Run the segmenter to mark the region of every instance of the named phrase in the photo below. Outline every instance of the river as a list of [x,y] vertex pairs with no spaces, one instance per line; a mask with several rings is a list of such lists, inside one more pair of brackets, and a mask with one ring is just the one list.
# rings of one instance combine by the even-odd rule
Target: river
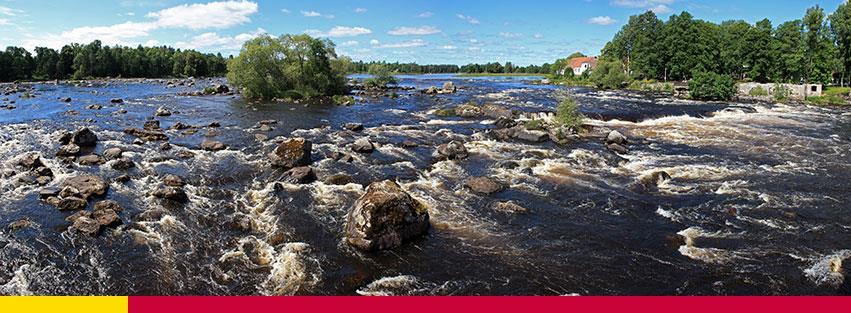
[[[3,96],[16,107],[0,111],[0,294],[274,295],[850,295],[851,287],[842,264],[851,254],[851,110],[779,104],[703,103],[622,91],[604,91],[533,84],[525,77],[462,78],[449,75],[402,76],[401,84],[421,89],[451,80],[461,89],[455,94],[428,96],[415,91],[399,92],[399,97],[366,97],[354,106],[249,103],[237,96],[179,96],[210,83],[168,88],[162,80],[98,82],[83,84],[34,84],[31,99],[20,93]],[[586,138],[565,144],[497,140],[485,134],[495,127],[491,118],[438,117],[433,111],[469,102],[493,103],[528,113],[551,111],[566,94],[576,98],[588,124],[597,129],[618,130],[630,139],[630,153],[619,156],[607,150],[601,139]],[[364,253],[343,242],[344,215],[370,182],[394,179],[409,193],[427,204],[432,226],[429,234],[388,252]],[[40,185],[29,183],[15,163],[18,157],[36,151],[55,176],[49,187],[72,175],[91,172],[107,181],[110,190],[103,198],[119,202],[122,224],[93,237],[69,231],[65,213],[39,199]],[[117,146],[137,165],[127,172],[105,166],[84,166],[56,157],[61,133],[87,125],[99,138],[95,153]],[[313,141],[313,168],[320,181],[305,185],[278,184],[283,171],[270,166],[267,154],[276,147],[275,138],[303,137]],[[157,143],[137,144],[123,129],[142,126],[161,106],[173,111],[171,116],[157,118],[170,138],[172,149],[163,151]],[[150,195],[167,173],[182,176],[189,201],[181,206]],[[377,145],[373,154],[354,154],[351,164],[325,157],[365,135]],[[461,181],[472,176],[487,176],[509,186],[503,191],[486,197],[466,190]],[[435,146],[452,140],[463,141],[471,156],[463,161],[434,161]],[[525,213],[492,210],[493,202],[510,200],[529,210]],[[216,152],[199,149],[202,140],[218,139],[229,148]],[[352,182],[344,185],[324,184],[323,178],[337,174],[351,175]],[[352,122],[363,123],[363,132],[343,131],[341,125]],[[191,131],[168,129],[178,122],[199,126]],[[662,170],[671,179],[645,183]],[[278,120],[261,132],[258,121]],[[117,178],[126,174],[131,180],[120,183]],[[402,146],[403,141],[416,142],[416,147]],[[6,226],[24,220],[25,227]]]

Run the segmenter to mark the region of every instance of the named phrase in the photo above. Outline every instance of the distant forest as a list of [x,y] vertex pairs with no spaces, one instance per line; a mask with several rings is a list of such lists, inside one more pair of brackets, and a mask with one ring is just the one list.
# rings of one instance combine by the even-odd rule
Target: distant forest
[[385,66],[392,72],[407,74],[426,74],[449,73],[468,73],[472,74],[489,73],[502,74],[509,73],[550,74],[550,64],[522,66],[517,66],[510,62],[504,64],[497,62],[482,64],[469,64],[461,66],[449,64],[437,65],[422,65],[414,63],[402,63],[370,62],[356,61],[351,64],[351,71],[355,73],[367,73],[370,65],[377,64],[381,64]]
[[158,47],[143,47],[105,46],[98,40],[86,45],[74,44],[66,45],[60,50],[40,47],[35,48],[34,55],[22,47],[7,47],[5,51],[0,51],[0,82],[65,79],[81,79],[107,77],[143,78],[189,77],[222,76],[227,73],[227,59],[220,54],[205,54],[192,50],[182,50],[164,46]]

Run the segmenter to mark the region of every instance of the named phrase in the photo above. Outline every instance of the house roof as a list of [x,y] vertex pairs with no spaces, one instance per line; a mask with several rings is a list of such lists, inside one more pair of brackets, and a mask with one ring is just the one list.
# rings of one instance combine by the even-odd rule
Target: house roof
[[590,64],[592,68],[596,66],[597,58],[595,57],[580,57],[576,58],[570,59],[569,64],[571,68],[577,68],[581,67],[581,65],[585,63],[589,63]]

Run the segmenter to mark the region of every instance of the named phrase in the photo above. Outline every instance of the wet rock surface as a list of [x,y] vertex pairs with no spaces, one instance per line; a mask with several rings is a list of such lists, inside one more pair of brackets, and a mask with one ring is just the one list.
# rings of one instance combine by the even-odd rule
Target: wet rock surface
[[363,250],[372,251],[391,249],[401,246],[403,242],[426,233],[429,227],[429,214],[423,203],[413,198],[396,183],[391,181],[384,181],[371,184],[366,190],[366,193],[357,200],[346,217],[346,241],[351,244]]

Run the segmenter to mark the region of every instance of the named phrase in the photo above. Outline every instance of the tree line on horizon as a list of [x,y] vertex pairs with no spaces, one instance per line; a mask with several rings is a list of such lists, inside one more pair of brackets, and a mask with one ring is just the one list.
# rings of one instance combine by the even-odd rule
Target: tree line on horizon
[[226,75],[228,59],[219,54],[206,54],[193,50],[181,50],[166,46],[150,47],[139,46],[135,48],[123,46],[113,46],[103,45],[101,41],[96,40],[88,44],[71,44],[63,46],[60,50],[38,47],[34,49],[35,55],[20,47],[7,47],[5,51],[0,51],[0,82],[67,79],[81,79],[111,77],[136,78],[199,77]]
[[466,65],[444,64],[427,64],[423,65],[415,63],[407,63],[375,61],[368,62],[360,61],[356,61],[351,63],[351,73],[368,73],[371,66],[376,65],[384,66],[391,72],[406,74],[432,74],[455,73],[482,74],[480,73],[503,74],[521,73],[526,74],[546,74],[550,73],[550,64],[521,66],[508,62],[504,64],[497,62],[491,62],[482,64],[476,63],[471,63]]
[[602,50],[602,59],[618,61],[627,75],[633,79],[670,80],[689,80],[699,73],[710,73],[728,76],[736,80],[766,83],[813,83],[846,85],[851,74],[851,4],[844,2],[830,16],[818,5],[808,9],[802,19],[784,22],[775,27],[769,19],[764,19],[753,24],[740,20],[725,21],[719,24],[697,19],[687,12],[671,15],[665,23],[651,11],[630,17],[629,21]]

